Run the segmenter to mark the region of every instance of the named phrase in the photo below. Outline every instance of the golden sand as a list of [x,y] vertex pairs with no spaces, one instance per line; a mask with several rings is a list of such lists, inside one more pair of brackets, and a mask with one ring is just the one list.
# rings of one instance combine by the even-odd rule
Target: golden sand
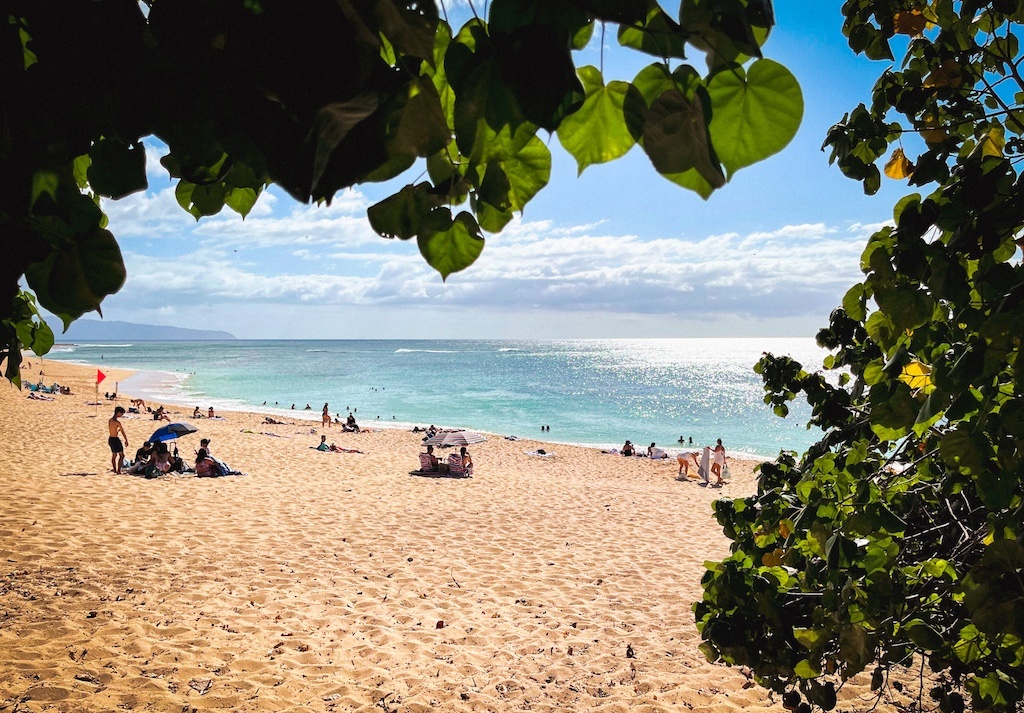
[[[71,385],[75,394],[38,402],[3,383],[0,398],[0,711],[204,711],[569,711],[783,710],[766,692],[749,684],[741,671],[705,662],[690,606],[699,595],[703,561],[725,556],[728,543],[711,517],[712,500],[753,491],[753,463],[732,462],[733,480],[721,491],[678,480],[676,462],[627,459],[589,449],[494,437],[471,448],[476,471],[472,480],[415,476],[421,436],[395,429],[353,435],[329,428],[328,440],[366,454],[318,453],[320,424],[262,425],[263,415],[228,412],[223,420],[190,420],[191,408],[171,407],[172,420],[191,422],[201,430],[178,441],[182,455],[192,455],[201,435],[212,439],[212,453],[248,475],[210,479],[171,475],[153,480],[111,473],[106,428],[113,402],[93,406],[95,369],[46,361],[46,381]],[[159,424],[145,417],[128,417],[129,456]],[[538,446],[558,452],[552,459],[528,456]],[[122,381],[129,373],[111,369],[108,377]]]

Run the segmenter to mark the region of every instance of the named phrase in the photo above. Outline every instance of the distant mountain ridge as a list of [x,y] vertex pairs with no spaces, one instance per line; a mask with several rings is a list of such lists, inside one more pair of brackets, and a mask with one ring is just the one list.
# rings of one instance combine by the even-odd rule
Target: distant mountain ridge
[[224,331],[204,330],[158,325],[139,324],[130,322],[80,319],[73,323],[66,333],[61,334],[59,327],[53,331],[58,342],[127,340],[132,341],[173,341],[230,340],[238,339],[232,334]]

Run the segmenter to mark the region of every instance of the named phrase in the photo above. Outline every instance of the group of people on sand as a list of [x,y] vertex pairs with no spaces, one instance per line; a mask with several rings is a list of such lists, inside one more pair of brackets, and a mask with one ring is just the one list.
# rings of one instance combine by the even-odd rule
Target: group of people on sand
[[[349,412],[345,422],[341,423],[337,417],[332,420],[329,409],[329,404],[325,401],[322,411],[322,427],[329,428],[336,423],[340,424],[343,432],[353,432],[358,433],[361,431],[352,412]],[[311,408],[307,405],[307,409]]]
[[[645,457],[657,460],[669,457],[663,449],[657,447],[655,442],[652,442],[645,452],[640,452],[636,446],[629,440],[626,440],[623,446],[618,452],[622,455],[628,457],[636,456]],[[617,452],[613,450],[612,453]]]
[[196,454],[195,465],[191,470],[179,456],[177,446],[171,451],[165,442],[145,442],[136,452],[134,461],[126,468],[124,450],[129,444],[128,438],[120,419],[125,413],[123,406],[117,406],[108,422],[108,444],[111,451],[111,471],[116,474],[127,473],[135,475],[144,475],[148,478],[157,477],[171,472],[186,473],[194,470],[197,477],[212,477],[233,473],[223,462],[213,457],[210,448],[210,438],[200,439],[200,447]]
[[[203,414],[198,406],[195,406],[192,416],[192,419],[198,419],[203,418]],[[216,418],[214,406],[210,406],[205,417],[211,419]]]
[[426,445],[426,452],[420,454],[420,465],[419,472],[453,474],[463,475],[470,478],[473,474],[474,465],[471,455],[466,447],[462,446],[458,455],[454,454],[449,455],[446,463],[436,457],[433,445]]
[[[715,447],[703,446],[699,462],[696,451],[682,451],[676,456],[679,467],[678,475],[689,479],[689,461],[692,460],[697,469],[698,477],[704,483],[716,487],[721,487],[725,482],[728,472],[726,452],[721,439],[717,439]],[[711,477],[715,478],[714,483],[709,483]],[[708,468],[707,462],[711,462]]]
[[[726,452],[721,439],[717,439],[715,447],[705,446],[700,453],[701,457],[698,461],[698,452],[694,450],[688,450],[680,451],[677,455],[677,460],[679,467],[678,476],[690,478],[690,460],[696,466],[697,476],[703,483],[718,487],[723,485],[728,475]],[[604,452],[613,454],[617,453],[627,457],[637,456],[650,458],[654,460],[668,458],[670,456],[653,441],[647,449],[645,453],[641,452],[630,440],[626,440],[621,449]],[[708,483],[713,477],[715,482]],[[684,438],[680,437],[680,442],[684,442]]]

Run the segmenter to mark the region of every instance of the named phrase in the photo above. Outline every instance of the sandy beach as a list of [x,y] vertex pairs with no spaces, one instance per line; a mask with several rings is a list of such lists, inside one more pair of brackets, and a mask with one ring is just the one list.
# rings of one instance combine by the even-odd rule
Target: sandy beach
[[[677,480],[677,463],[602,454],[598,450],[492,437],[472,448],[476,470],[473,479],[415,476],[421,435],[391,429],[353,435],[329,428],[327,441],[365,453],[319,453],[320,424],[265,425],[261,414],[225,412],[223,420],[190,419],[192,408],[170,406],[173,420],[193,423],[200,431],[178,440],[182,455],[192,456],[201,436],[211,438],[213,453],[247,475],[208,479],[174,475],[153,479],[111,474],[106,425],[114,402],[94,406],[95,368],[45,362],[45,381],[71,385],[74,395],[36,401],[4,382],[0,393],[0,711],[204,711],[566,711],[779,710],[782,705],[735,670],[706,663],[691,612],[705,561],[726,555],[728,543],[710,515],[713,499],[752,493],[754,463],[732,461],[733,480],[720,491]],[[124,418],[129,457],[159,424],[144,415]],[[539,446],[557,453],[549,459],[525,454]],[[123,380],[129,373],[110,369],[108,378]]]

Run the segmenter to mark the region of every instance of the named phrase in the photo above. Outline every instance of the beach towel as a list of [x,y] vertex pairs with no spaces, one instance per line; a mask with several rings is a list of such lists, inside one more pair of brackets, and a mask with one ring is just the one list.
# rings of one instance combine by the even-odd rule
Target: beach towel
[[709,482],[710,472],[710,448],[704,447],[700,464],[698,467],[698,473],[705,484]]

